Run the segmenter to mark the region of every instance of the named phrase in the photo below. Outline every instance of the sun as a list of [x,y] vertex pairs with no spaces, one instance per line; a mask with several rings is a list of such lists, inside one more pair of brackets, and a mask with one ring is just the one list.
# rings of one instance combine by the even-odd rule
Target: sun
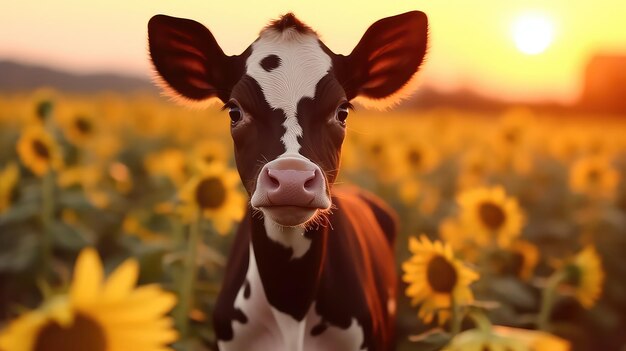
[[554,38],[554,27],[553,23],[549,18],[542,14],[534,13],[528,13],[518,17],[514,22],[512,26],[512,32],[514,41],[517,48],[523,53],[529,55],[535,55],[543,53],[552,43]]

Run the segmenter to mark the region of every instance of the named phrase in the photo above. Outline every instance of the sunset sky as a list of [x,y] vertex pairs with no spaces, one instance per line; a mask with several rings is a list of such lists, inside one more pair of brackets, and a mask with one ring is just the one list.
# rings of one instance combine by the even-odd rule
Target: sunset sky
[[[336,53],[348,54],[369,25],[377,19],[415,9],[426,12],[430,21],[430,52],[422,73],[423,84],[443,90],[470,88],[486,95],[500,97],[509,100],[538,101],[546,99],[568,102],[575,100],[580,91],[585,64],[594,53],[626,53],[626,1],[622,0],[529,0],[525,1],[477,0],[456,0],[348,1],[344,0],[292,1],[285,0],[271,1],[215,0],[193,1],[152,0],[148,1],[128,0],[87,1],[81,0],[15,0],[0,12],[0,59],[11,59],[61,68],[77,72],[114,72],[146,77],[151,73],[146,48],[146,24],[151,16],[158,13],[194,19],[208,26],[227,54],[239,54],[256,38],[259,31],[269,20],[291,10],[321,35],[324,42]],[[554,36],[543,52],[533,55],[522,53],[514,40],[515,21],[524,16],[545,19]]]

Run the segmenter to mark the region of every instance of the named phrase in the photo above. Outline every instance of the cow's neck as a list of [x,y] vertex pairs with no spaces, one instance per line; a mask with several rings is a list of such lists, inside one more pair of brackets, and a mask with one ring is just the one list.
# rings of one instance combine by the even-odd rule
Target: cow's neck
[[308,312],[317,292],[324,255],[327,233],[325,228],[305,231],[301,228],[279,227],[269,219],[259,218],[253,218],[251,222],[252,228],[252,245],[260,277],[269,303],[276,310],[291,317],[297,321],[302,321]]

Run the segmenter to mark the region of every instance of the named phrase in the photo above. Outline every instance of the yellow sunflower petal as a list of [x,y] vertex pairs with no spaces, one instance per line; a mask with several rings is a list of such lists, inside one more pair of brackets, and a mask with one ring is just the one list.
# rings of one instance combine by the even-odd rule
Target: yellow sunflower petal
[[233,223],[230,218],[219,217],[215,217],[212,222],[213,225],[218,234],[222,235],[223,236],[228,235],[230,231]]
[[116,299],[120,299],[129,294],[136,284],[139,272],[139,263],[134,259],[128,259],[121,264],[109,277],[105,283],[102,292],[103,298],[111,300]]
[[86,248],[81,251],[75,264],[74,277],[70,291],[72,303],[78,306],[90,303],[97,299],[102,286],[104,274],[102,264],[96,250],[92,248]]

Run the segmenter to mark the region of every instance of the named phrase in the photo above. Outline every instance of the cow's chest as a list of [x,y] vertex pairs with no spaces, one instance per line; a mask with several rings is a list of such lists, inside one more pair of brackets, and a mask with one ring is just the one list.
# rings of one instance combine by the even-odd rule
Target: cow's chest
[[238,319],[232,321],[234,335],[232,340],[226,342],[218,341],[219,349],[223,351],[271,350],[280,351],[360,351],[364,339],[363,330],[355,318],[347,329],[339,328],[327,323],[321,324],[321,317],[315,312],[315,303],[311,307],[307,315],[302,321],[297,321],[292,317],[275,309],[269,304],[262,286],[253,250],[251,246],[249,263],[245,281],[239,290],[235,299],[235,309],[241,312]]

